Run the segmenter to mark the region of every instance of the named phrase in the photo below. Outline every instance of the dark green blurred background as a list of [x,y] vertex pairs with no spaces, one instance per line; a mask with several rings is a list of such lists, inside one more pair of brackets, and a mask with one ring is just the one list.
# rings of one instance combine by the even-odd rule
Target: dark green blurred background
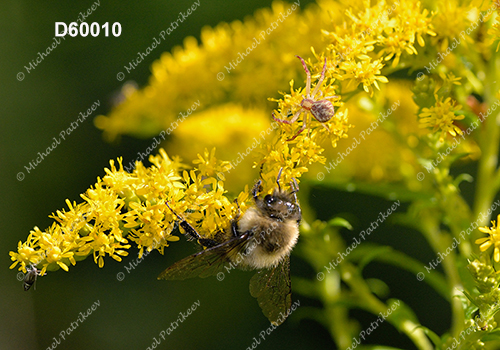
[[[53,42],[55,22],[71,22],[93,5],[92,1],[67,2],[63,1],[20,1],[3,1],[0,11],[1,44],[0,57],[2,124],[0,130],[1,200],[0,280],[0,349],[45,349],[84,312],[98,299],[101,305],[59,345],[56,349],[146,349],[160,333],[198,300],[201,306],[157,347],[163,349],[246,349],[269,324],[248,291],[248,283],[252,273],[235,270],[220,283],[214,278],[174,282],[156,281],[157,274],[174,262],[195,251],[194,245],[182,241],[163,256],[156,252],[151,254],[129,274],[124,266],[136,258],[136,249],[120,264],[106,257],[104,269],[99,269],[91,258],[72,267],[68,273],[61,270],[39,279],[37,289],[24,292],[16,270],[7,270],[11,262],[7,252],[16,248],[18,241],[24,241],[34,225],[43,230],[51,224],[48,214],[66,206],[64,200],[80,201],[79,195],[104,174],[103,168],[109,165],[109,160],[123,155],[125,165],[151,144],[151,140],[140,140],[124,137],[118,145],[103,142],[100,131],[93,126],[93,117],[110,111],[112,98],[126,80],[135,80],[141,88],[147,83],[151,63],[190,35],[199,38],[201,27],[244,18],[259,8],[270,6],[270,1],[225,1],[201,0],[200,7],[121,82],[116,77],[132,59],[136,59],[138,51],[144,52],[154,38],[194,2],[188,1],[119,2],[102,0],[86,22],[110,23],[119,22],[123,29],[120,37],[67,37],[29,74],[24,68]],[[328,332],[315,321],[298,320],[291,318],[260,343],[259,349],[302,349],[335,348]],[[390,202],[317,189],[311,192],[312,202],[318,206],[318,216],[325,220],[340,212],[351,213],[362,220],[354,225],[361,228],[390,206]],[[406,299],[409,291],[427,287],[408,274],[393,279],[391,297],[405,298],[407,303],[423,312],[423,323],[439,332],[446,330],[449,319],[446,304],[433,293],[422,306],[421,299],[427,288]],[[51,144],[54,139],[97,100],[101,103],[96,112],[74,131],[29,174],[24,168]],[[380,234],[381,242],[415,250],[426,248],[423,256],[412,254],[425,262],[434,258],[421,236],[396,230],[396,234],[408,236],[406,240]],[[384,325],[367,343],[390,343],[410,348],[404,337],[388,325]],[[292,273],[310,277],[316,275],[303,262],[292,256]],[[375,268],[367,272],[385,279],[393,272]],[[301,305],[320,305],[294,293],[294,300],[301,299]],[[16,78],[19,71],[26,75],[21,82]],[[21,182],[16,177],[20,171],[26,175]],[[121,271],[126,278],[120,282],[116,277]],[[374,318],[361,312],[355,316]],[[301,8],[311,1],[301,0]]]

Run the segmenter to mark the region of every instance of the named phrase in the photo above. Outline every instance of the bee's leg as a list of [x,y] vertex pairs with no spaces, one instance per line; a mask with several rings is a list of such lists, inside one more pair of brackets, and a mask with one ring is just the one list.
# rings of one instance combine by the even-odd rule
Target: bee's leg
[[256,200],[257,202],[258,194],[261,189],[262,180],[259,180],[254,186],[252,190],[252,194],[255,202]]
[[231,230],[233,237],[237,237],[239,236],[238,229],[237,221],[235,220],[234,219],[231,223]]
[[198,233],[195,228],[190,225],[185,219],[178,214],[169,206],[167,202],[165,202],[166,205],[178,219],[179,221],[179,226],[181,226],[184,230],[188,240],[198,239],[202,238],[201,237]]
[[205,238],[202,238],[198,239],[198,242],[205,247],[210,248],[215,246],[219,244],[217,241],[210,239]]
[[202,238],[193,226],[189,224],[186,220],[179,215],[171,208],[170,207],[166,201],[165,203],[167,206],[178,219],[179,221],[179,226],[181,226],[185,232],[186,235],[188,240],[189,241],[193,240],[197,240],[200,244],[206,247],[210,247],[214,246],[218,244],[217,242],[211,239],[206,238]]
[[[236,203],[237,207],[237,213],[233,219],[231,221],[231,231],[232,237],[238,237],[239,235],[238,224],[237,224],[241,213],[240,206],[238,202],[237,198],[233,201]],[[220,243],[214,240],[209,239],[205,239],[201,238],[203,239],[199,239],[200,244],[201,244],[207,247],[211,247],[220,244]]]

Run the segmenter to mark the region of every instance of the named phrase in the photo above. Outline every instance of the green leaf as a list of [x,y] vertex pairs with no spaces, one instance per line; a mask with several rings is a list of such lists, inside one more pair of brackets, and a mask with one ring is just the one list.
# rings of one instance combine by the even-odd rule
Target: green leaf
[[343,218],[337,217],[328,221],[328,225],[332,227],[342,227],[352,230],[353,228],[349,222],[345,219]]
[[390,293],[390,289],[388,285],[383,281],[379,279],[373,278],[365,280],[371,292],[377,296],[382,299],[384,299],[388,297]]
[[366,266],[369,262],[374,261],[383,262],[408,271],[414,273],[417,279],[425,282],[432,287],[447,300],[450,300],[450,295],[451,295],[448,284],[443,275],[435,270],[426,273],[425,265],[419,261],[410,257],[403,253],[396,250],[389,246],[381,246],[372,243],[364,242],[363,245],[358,246],[350,255],[350,261],[358,261],[362,267]]
[[477,306],[476,307],[477,310],[478,305],[476,305],[476,302],[474,297],[466,290],[461,291],[463,292],[463,293],[472,304]]
[[364,267],[381,255],[388,253],[390,254],[393,250],[394,249],[388,246],[381,246],[379,247],[375,247],[367,252],[360,261],[358,265],[361,271],[365,268]]
[[402,300],[398,299],[389,299],[386,304],[391,308],[390,315],[392,319],[391,323],[398,325],[402,327],[404,322],[410,320],[418,324],[419,322],[417,317],[413,310],[406,304]]
[[453,184],[458,188],[460,183],[464,181],[466,181],[470,183],[472,183],[474,179],[470,174],[464,173],[459,175],[454,179]]
[[[459,153],[454,155],[450,155],[450,164],[452,164],[456,161],[471,154],[470,152],[462,152],[464,153]],[[469,175],[467,174],[460,174],[463,175]],[[471,182],[473,181],[471,180],[467,182]],[[470,178],[472,179],[472,177]]]
[[424,332],[430,339],[434,344],[436,347],[440,347],[442,344],[441,338],[438,335],[428,328],[424,326],[420,325],[417,329],[422,329]]

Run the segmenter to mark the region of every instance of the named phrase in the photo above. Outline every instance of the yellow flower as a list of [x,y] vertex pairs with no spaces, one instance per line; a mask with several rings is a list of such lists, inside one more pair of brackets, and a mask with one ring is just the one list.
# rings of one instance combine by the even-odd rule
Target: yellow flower
[[[266,99],[285,87],[291,75],[298,75],[302,68],[296,64],[295,55],[308,56],[312,47],[322,47],[321,29],[332,20],[327,11],[313,4],[304,9],[300,6],[280,1],[273,1],[271,8],[259,9],[254,16],[249,16],[243,21],[235,21],[231,23],[222,23],[213,28],[207,26],[202,29],[200,43],[193,37],[186,38],[182,47],[175,47],[170,54],[166,52],[152,65],[152,75],[149,85],[144,88],[128,94],[125,101],[110,112],[108,116],[99,115],[95,120],[95,125],[104,131],[104,137],[111,141],[124,134],[140,137],[152,137],[169,128],[172,122],[189,112],[193,112],[188,118],[210,107],[224,104],[231,100],[245,107],[267,108]],[[195,102],[200,103],[197,108]]]
[[54,223],[46,232],[43,232],[36,227],[31,231],[26,243],[19,242],[18,247],[18,253],[10,252],[11,258],[14,262],[9,268],[14,268],[18,263],[22,263],[19,269],[26,273],[26,266],[32,264],[41,269],[40,275],[44,275],[47,270],[54,270],[61,268],[68,272],[68,264],[76,264],[74,254],[78,248],[79,244],[71,234],[66,234],[58,224]]
[[258,144],[263,142],[274,133],[276,128],[272,122],[269,109],[259,108],[245,108],[239,104],[229,103],[207,109],[190,117],[180,124],[166,145],[170,153],[178,155],[184,159],[192,159],[199,158],[198,154],[208,145],[217,149],[217,158],[228,160],[218,168],[214,168],[214,162],[207,159],[206,164],[202,164],[197,161],[193,162],[201,171],[211,176],[217,176],[225,181],[225,185],[230,192],[237,192],[246,184],[252,182],[258,175],[257,171],[250,170],[255,160],[256,154],[255,150]]
[[325,30],[321,31],[331,43],[327,48],[328,56],[334,65],[338,65],[338,72],[331,72],[338,80],[345,82],[346,88],[356,88],[359,84],[363,84],[363,89],[372,96],[373,92],[372,85],[379,89],[378,82],[388,83],[388,79],[382,72],[386,61],[393,60],[392,67],[397,67],[404,55],[416,55],[415,40],[421,47],[425,45],[424,35],[436,35],[432,28],[431,17],[427,9],[422,10],[419,2],[401,0],[392,2],[379,1],[375,3],[364,1],[352,4],[352,7],[345,10],[346,15],[338,20],[342,22],[332,30]]
[[35,226],[35,232],[32,230],[28,237],[26,242],[22,243],[20,240],[18,243],[17,252],[10,252],[9,254],[14,262],[10,267],[11,269],[15,267],[19,262],[20,264],[19,270],[20,270],[26,273],[26,267],[31,264],[38,265],[41,260],[43,260],[43,256],[39,253],[42,253],[36,249],[38,244],[37,243],[38,239],[35,233],[37,231],[41,231]]
[[461,105],[456,104],[456,101],[452,101],[451,97],[447,97],[443,102],[443,97],[440,98],[435,94],[436,104],[430,108],[423,108],[419,116],[421,119],[419,120],[421,128],[433,128],[432,132],[434,133],[439,130],[441,131],[440,138],[442,141],[447,132],[448,133],[455,137],[458,134],[462,135],[460,128],[453,124],[455,120],[460,120],[464,119],[464,115],[456,115],[455,112],[461,109]]
[[465,45],[474,42],[470,32],[471,26],[471,19],[469,19],[469,13],[475,6],[469,2],[465,2],[454,0],[450,1],[437,2],[438,11],[432,21],[435,31],[438,35],[432,40],[434,45],[432,46],[437,46],[438,51],[443,52],[451,45],[454,40],[458,40]]
[[[433,28],[432,20],[432,16],[433,15],[429,16],[429,10],[425,9],[420,13],[420,2],[409,1],[405,1],[402,6],[403,11],[407,11],[408,15],[407,19],[410,27],[414,29],[412,35],[415,35],[420,46],[423,47],[425,46],[425,41],[423,37],[425,35],[435,36],[437,35]],[[415,38],[411,37],[409,42],[413,43]]]
[[[179,240],[171,234],[177,218],[164,203],[169,202],[176,212],[182,215],[205,235],[209,236],[227,227],[234,214],[236,205],[226,198],[223,182],[214,177],[228,168],[228,163],[215,159],[215,151],[207,152],[194,161],[199,166],[188,173],[178,159],[171,160],[162,148],[159,155],[150,157],[151,167],[146,168],[138,161],[132,173],[124,172],[121,158],[117,169],[114,161],[110,161],[111,169],[105,169],[106,175],[82,195],[84,202],[79,204],[66,201],[69,210],[59,210],[50,216],[56,221],[45,232],[35,227],[24,244],[19,242],[17,252],[10,252],[13,268],[20,263],[19,269],[25,272],[27,266],[33,264],[42,269],[41,274],[61,268],[68,272],[69,265],[92,254],[95,262],[100,267],[104,267],[104,257],[108,255],[118,261],[129,253],[125,250],[131,248],[128,239],[137,244],[141,257],[145,248],[149,251],[156,249],[162,253],[168,242]],[[239,197],[242,211],[247,208],[248,188]]]
[[380,36],[380,42],[385,46],[381,53],[387,54],[384,58],[385,62],[394,58],[392,65],[395,68],[399,63],[401,55],[405,52],[410,55],[417,54],[417,51],[413,45],[413,38],[410,33],[405,33],[401,27],[396,29],[392,30],[392,32],[386,36]]
[[496,262],[500,262],[500,213],[497,217],[497,221],[491,221],[492,225],[492,228],[485,227],[481,227],[478,229],[482,232],[489,234],[489,237],[480,238],[475,241],[475,243],[480,245],[479,248],[481,252],[483,252],[490,248],[493,244],[494,248],[493,257]]
[[339,68],[347,72],[343,79],[349,79],[347,87],[352,89],[357,87],[359,84],[363,84],[363,89],[373,97],[373,91],[372,84],[380,91],[380,88],[377,81],[384,83],[388,83],[388,80],[385,76],[381,75],[381,70],[384,66],[380,60],[372,61],[368,60],[364,60],[356,63],[353,61],[343,62]]
[[442,72],[440,72],[439,75],[443,80],[446,83],[452,85],[461,85],[460,79],[461,81],[462,77],[456,77],[454,73],[452,72],[446,74]]
[[[170,53],[164,53],[161,58],[153,64],[153,75],[149,85],[143,89],[134,91],[128,87],[125,102],[118,106],[107,116],[98,116],[95,121],[97,127],[103,130],[106,138],[112,140],[122,134],[127,134],[145,137],[158,135],[162,130],[167,130],[175,120],[188,113],[196,114],[208,108],[234,101],[245,107],[266,108],[265,99],[274,95],[291,77],[304,73],[295,60],[296,55],[307,57],[312,47],[321,52],[318,62],[311,69],[312,73],[321,71],[324,57],[328,57],[329,76],[334,76],[354,89],[361,83],[365,91],[372,93],[372,85],[378,88],[378,82],[387,82],[387,78],[380,72],[386,61],[394,58],[393,67],[405,55],[415,55],[414,42],[425,45],[424,35],[434,35],[429,11],[412,0],[368,2],[358,0],[347,6],[330,1],[324,1],[306,8],[292,10],[293,4],[274,1],[271,8],[257,11],[254,16],[242,22],[236,21],[230,24],[223,23],[213,28],[205,27],[202,31],[200,44],[192,37],[186,38],[183,48],[177,47]],[[325,54],[322,33],[330,41]],[[339,71],[331,69],[339,65]],[[284,20],[282,14],[288,14]],[[332,23],[339,24],[332,28]]]

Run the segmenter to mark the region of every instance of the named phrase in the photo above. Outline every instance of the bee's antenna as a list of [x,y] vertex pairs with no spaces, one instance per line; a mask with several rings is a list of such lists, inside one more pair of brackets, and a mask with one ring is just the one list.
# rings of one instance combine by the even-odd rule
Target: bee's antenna
[[280,188],[279,180],[281,176],[283,168],[280,168],[279,173],[278,172],[276,183],[277,181],[278,190],[281,191],[281,186]]

